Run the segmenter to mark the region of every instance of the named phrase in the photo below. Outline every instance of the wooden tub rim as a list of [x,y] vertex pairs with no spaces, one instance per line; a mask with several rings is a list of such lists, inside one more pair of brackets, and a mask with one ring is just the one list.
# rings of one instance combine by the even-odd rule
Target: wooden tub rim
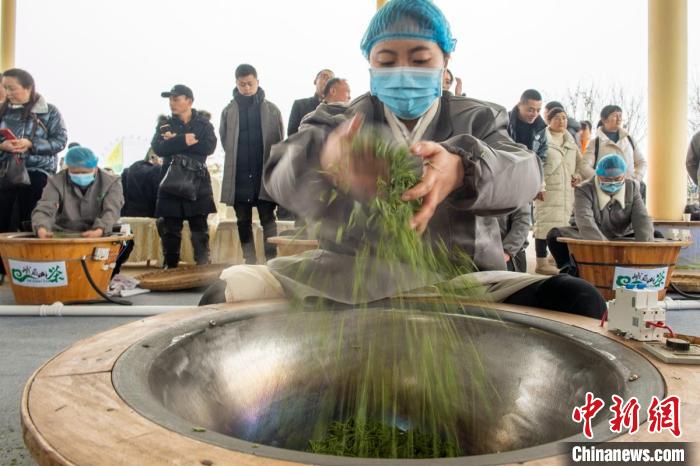
[[93,244],[109,242],[120,242],[134,239],[132,235],[116,235],[104,236],[97,238],[48,238],[44,239],[36,238],[31,232],[11,232],[7,233],[0,233],[0,244],[33,244],[38,245],[57,244]]
[[602,246],[612,246],[633,247],[656,248],[679,247],[686,247],[692,245],[693,241],[684,241],[666,240],[650,242],[624,241],[611,241],[589,240],[566,237],[558,237],[556,241],[563,243],[567,243],[579,245]]

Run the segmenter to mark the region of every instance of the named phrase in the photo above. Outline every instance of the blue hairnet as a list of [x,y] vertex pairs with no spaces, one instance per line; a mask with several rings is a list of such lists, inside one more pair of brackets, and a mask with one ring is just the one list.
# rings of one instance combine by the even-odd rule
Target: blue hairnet
[[612,154],[602,157],[598,162],[596,168],[596,175],[604,177],[616,177],[626,173],[626,163],[622,156],[618,154]]
[[76,146],[68,150],[64,160],[66,165],[70,167],[83,168],[93,168],[97,167],[98,159],[91,149],[80,146]]
[[452,36],[449,24],[441,10],[430,0],[390,0],[374,15],[365,33],[360,45],[363,54],[368,58],[371,50],[374,45],[382,41],[398,39],[416,39],[434,42],[446,53],[454,52],[456,41]]

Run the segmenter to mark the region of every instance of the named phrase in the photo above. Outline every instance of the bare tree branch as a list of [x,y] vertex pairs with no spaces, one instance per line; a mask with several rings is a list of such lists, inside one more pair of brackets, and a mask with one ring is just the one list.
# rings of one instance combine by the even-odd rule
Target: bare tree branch
[[574,118],[591,121],[595,125],[599,118],[600,111],[605,105],[615,104],[623,108],[624,126],[636,142],[644,140],[647,133],[646,129],[647,123],[645,103],[644,96],[640,93],[631,93],[619,85],[613,85],[607,91],[602,92],[595,83],[585,84],[579,82],[573,90],[569,89],[565,100],[568,102],[570,111]]

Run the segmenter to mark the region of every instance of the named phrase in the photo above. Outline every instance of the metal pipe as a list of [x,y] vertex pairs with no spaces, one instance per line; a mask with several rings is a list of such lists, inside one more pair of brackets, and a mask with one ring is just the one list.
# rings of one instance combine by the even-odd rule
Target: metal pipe
[[52,316],[74,316],[107,317],[134,316],[149,316],[164,313],[171,311],[191,308],[195,306],[134,306],[104,305],[64,305],[59,302],[49,305],[0,305],[0,316],[39,316],[43,317]]
[[667,298],[664,302],[659,303],[661,307],[667,310],[700,310],[700,301],[696,300],[674,300]]

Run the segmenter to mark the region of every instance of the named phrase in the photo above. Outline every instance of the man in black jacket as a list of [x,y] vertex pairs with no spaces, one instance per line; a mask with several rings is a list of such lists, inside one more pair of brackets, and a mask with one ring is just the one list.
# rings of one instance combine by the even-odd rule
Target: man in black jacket
[[[172,115],[159,123],[151,144],[152,149],[163,158],[162,176],[167,176],[174,154],[190,158],[204,166],[207,157],[213,153],[216,147],[217,139],[208,113],[192,109],[193,95],[191,88],[178,83],[169,91],[161,93],[162,97],[168,98]],[[155,216],[159,217],[158,228],[163,248],[165,268],[176,268],[179,262],[180,254],[181,233],[184,219],[188,221],[191,233],[192,244],[196,263],[200,265],[209,263],[209,239],[207,219],[208,214],[216,212],[209,173],[205,168],[204,176],[198,187],[194,201],[159,191],[157,199]]]
[[547,143],[545,130],[547,126],[540,114],[542,106],[542,97],[540,93],[533,89],[527,89],[521,96],[518,104],[509,113],[508,133],[515,142],[525,145],[528,149],[534,151],[542,162],[546,157]]
[[288,136],[290,136],[298,131],[302,118],[307,114],[315,110],[322,100],[325,87],[328,81],[335,77],[334,72],[328,69],[324,69],[317,74],[314,81],[315,89],[315,93],[312,97],[295,100],[293,104],[289,120],[288,131]]

